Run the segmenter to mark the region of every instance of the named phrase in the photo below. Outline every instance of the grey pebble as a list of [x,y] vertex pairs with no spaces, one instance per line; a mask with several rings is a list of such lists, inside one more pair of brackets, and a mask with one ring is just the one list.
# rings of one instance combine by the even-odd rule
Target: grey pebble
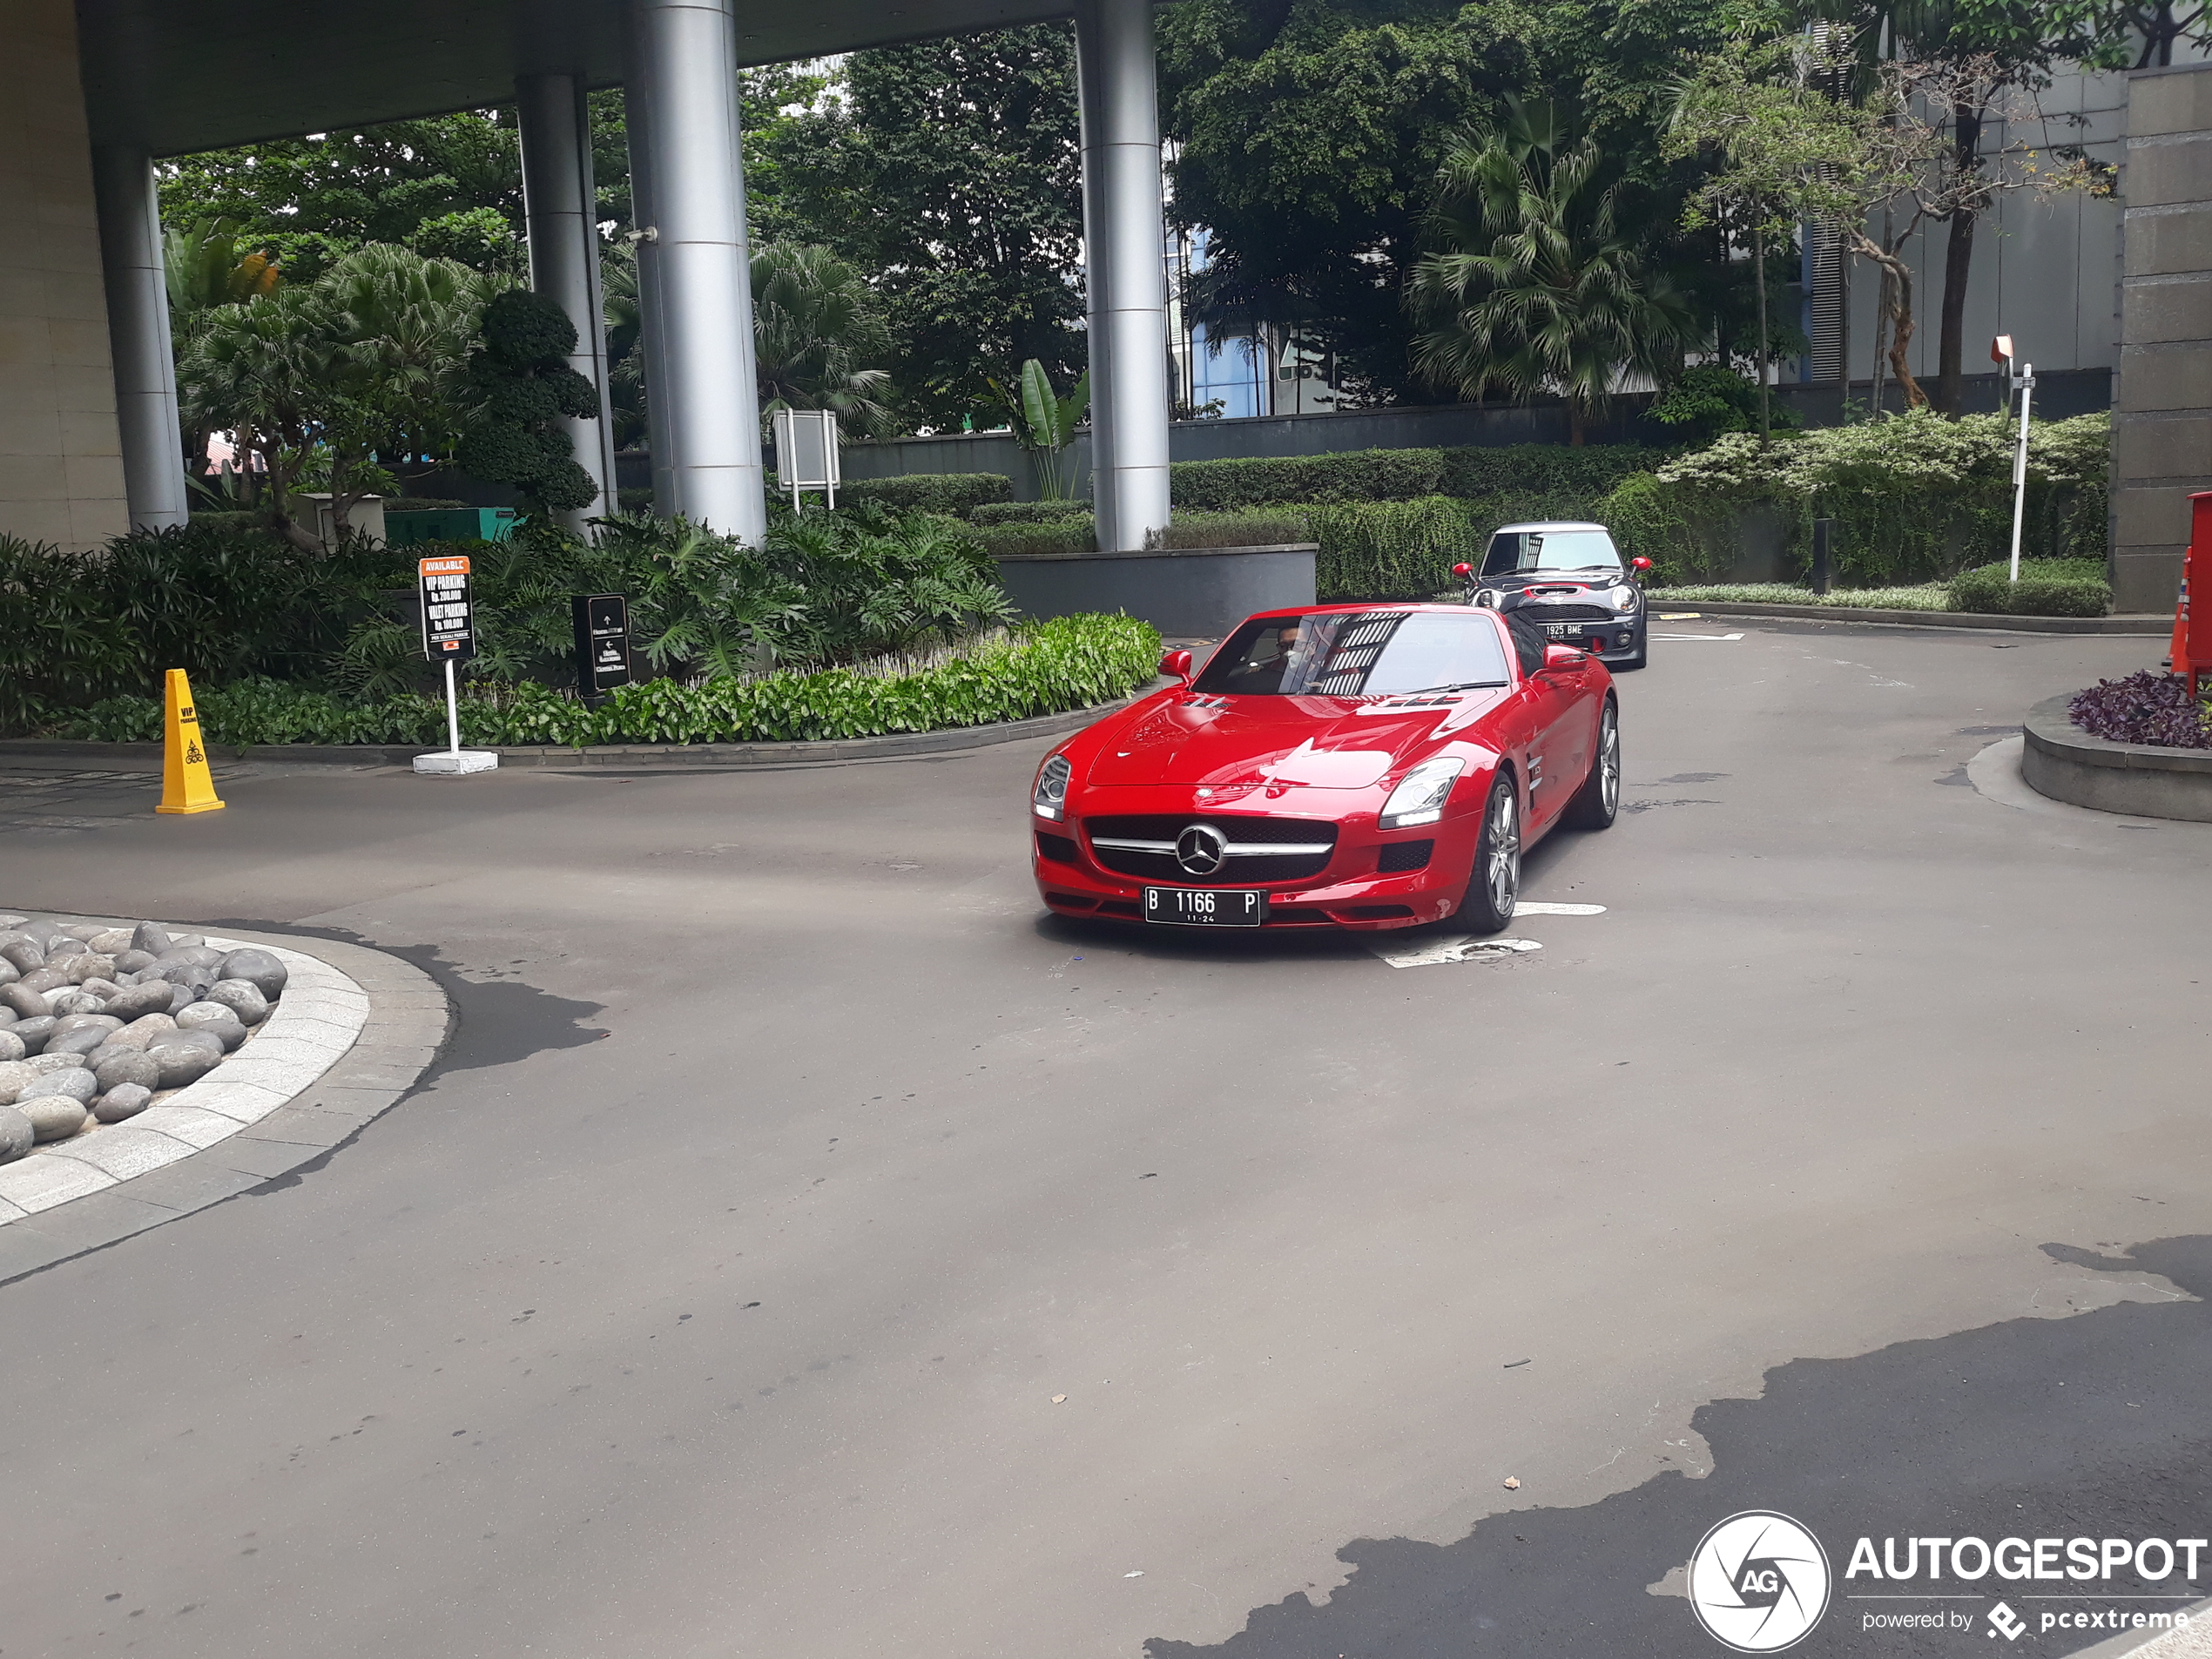
[[175,1036],[152,1046],[145,1052],[158,1068],[158,1086],[165,1089],[184,1087],[212,1070],[223,1057],[219,1044],[211,1038],[206,1047],[184,1042],[180,1036]]
[[51,1015],[52,1011],[50,999],[41,991],[17,983],[0,987],[0,1002],[10,1007],[22,1017],[30,1018]]
[[140,921],[133,930],[132,942],[134,948],[155,956],[172,948],[173,941],[164,929],[151,921]]
[[158,1062],[145,1051],[124,1049],[111,1054],[93,1069],[100,1092],[105,1095],[123,1085],[138,1085],[150,1091],[159,1084],[160,1068]]
[[9,1028],[29,1053],[35,1055],[42,1049],[57,1022],[55,1016],[45,1015],[22,1019]]
[[224,960],[224,953],[204,945],[186,946],[179,944],[162,954],[158,960],[164,964],[187,963],[211,968],[218,968]]
[[228,978],[217,981],[206,994],[205,1001],[221,1004],[232,1008],[241,1023],[250,1028],[260,1024],[269,1015],[269,1004],[259,988],[249,981]]
[[132,934],[131,930],[121,928],[107,928],[93,934],[86,941],[94,951],[111,955],[119,955],[132,948]]
[[110,1032],[98,1028],[81,1028],[76,1030],[51,1035],[44,1047],[43,1052],[49,1055],[84,1055],[106,1044],[110,1039]]
[[50,965],[66,956],[89,953],[89,948],[83,939],[66,934],[62,934],[49,940],[46,955]]
[[108,1090],[98,1098],[93,1108],[93,1116],[102,1123],[112,1123],[123,1121],[145,1109],[152,1101],[152,1090],[148,1086],[125,1082]]
[[88,950],[67,957],[64,968],[72,983],[80,985],[89,980],[108,978],[117,970],[114,958]]
[[289,975],[282,962],[267,950],[249,947],[229,953],[221,960],[219,978],[226,980],[246,980],[253,985],[272,1002],[280,997]]
[[125,1021],[112,1015],[97,1011],[88,1011],[58,1016],[54,1029],[54,1035],[60,1035],[87,1028],[95,1028],[105,1031],[120,1030]]
[[165,1011],[172,1015],[198,1000],[198,989],[190,984],[177,984],[172,986],[169,1005]]
[[190,1005],[174,1016],[180,1031],[206,1030],[217,1036],[226,1051],[237,1047],[246,1037],[246,1029],[234,1010],[224,1003],[204,1001]]
[[21,978],[21,971],[15,964],[0,958],[0,986],[15,982]]
[[23,988],[43,993],[70,987],[72,983],[63,968],[49,966],[33,969],[24,974],[17,983]]
[[[80,1130],[88,1115],[89,1091],[83,1098],[57,1089],[42,1094],[27,1091],[14,1109],[31,1122],[37,1141],[44,1143],[65,1138]],[[82,1074],[90,1083],[90,1074]]]
[[0,947],[0,960],[5,960],[24,974],[45,966],[44,952],[36,941],[25,937],[18,937]]
[[174,988],[166,980],[156,980],[123,988],[108,1001],[105,1012],[119,1016],[127,1022],[151,1013],[168,1014]]
[[0,1106],[0,1163],[9,1163],[25,1156],[31,1150],[36,1139],[36,1131],[29,1119],[11,1107]]
[[21,1040],[12,1030],[0,1029],[0,1062],[20,1061],[27,1052]]
[[56,1014],[64,1017],[98,1014],[105,1008],[105,1001],[98,995],[73,989],[52,993],[50,1000]]
[[138,973],[153,966],[158,959],[152,954],[135,948],[124,951],[116,956],[117,968],[119,973]]

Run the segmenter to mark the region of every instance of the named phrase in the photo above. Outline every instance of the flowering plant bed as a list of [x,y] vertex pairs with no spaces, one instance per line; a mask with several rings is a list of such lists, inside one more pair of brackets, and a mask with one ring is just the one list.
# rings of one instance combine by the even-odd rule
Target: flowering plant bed
[[2183,749],[2212,749],[2212,703],[2191,697],[2186,682],[2177,675],[2142,671],[2119,680],[2101,680],[2097,685],[2075,694],[2067,707],[2074,725],[2109,741]]

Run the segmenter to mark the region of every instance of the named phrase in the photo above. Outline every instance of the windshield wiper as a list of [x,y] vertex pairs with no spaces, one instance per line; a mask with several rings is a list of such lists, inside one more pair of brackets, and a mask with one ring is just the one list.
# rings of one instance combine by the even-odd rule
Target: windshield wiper
[[1394,696],[1420,696],[1472,689],[1496,689],[1503,687],[1507,682],[1497,680],[1453,683],[1424,688],[1413,691],[1388,694]]

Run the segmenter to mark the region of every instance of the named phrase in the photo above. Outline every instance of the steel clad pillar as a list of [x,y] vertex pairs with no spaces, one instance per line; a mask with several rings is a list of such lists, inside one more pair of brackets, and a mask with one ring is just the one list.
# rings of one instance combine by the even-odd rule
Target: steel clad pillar
[[578,340],[568,362],[598,391],[599,417],[564,420],[577,460],[600,489],[599,499],[583,510],[558,515],[565,528],[582,533],[586,519],[618,511],[597,221],[597,204],[584,84],[579,76],[549,74],[518,77],[516,86],[531,287],[557,303],[577,327]]
[[131,524],[136,529],[158,529],[187,523],[188,505],[158,199],[151,158],[144,149],[102,145],[94,148],[94,181],[125,492]]
[[1102,550],[1135,550],[1170,520],[1169,383],[1163,207],[1152,0],[1077,0],[1076,11],[1092,371],[1093,489]]
[[631,0],[627,89],[643,318],[657,512],[679,514],[757,545],[767,529],[740,140],[733,0]]

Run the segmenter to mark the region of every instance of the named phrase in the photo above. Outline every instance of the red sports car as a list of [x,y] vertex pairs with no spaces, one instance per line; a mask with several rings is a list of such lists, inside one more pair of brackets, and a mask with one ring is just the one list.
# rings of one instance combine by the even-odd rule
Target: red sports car
[[1169,651],[1161,671],[1183,678],[1071,736],[1042,762],[1033,786],[1034,871],[1045,902],[1058,914],[1190,925],[1399,929],[1454,916],[1472,932],[1496,932],[1514,914],[1523,848],[1559,824],[1598,830],[1615,821],[1621,776],[1616,696],[1607,668],[1581,649],[1550,643],[1521,612],[1438,604],[1329,605],[1254,615],[1222,643],[1194,679],[1189,651]]

